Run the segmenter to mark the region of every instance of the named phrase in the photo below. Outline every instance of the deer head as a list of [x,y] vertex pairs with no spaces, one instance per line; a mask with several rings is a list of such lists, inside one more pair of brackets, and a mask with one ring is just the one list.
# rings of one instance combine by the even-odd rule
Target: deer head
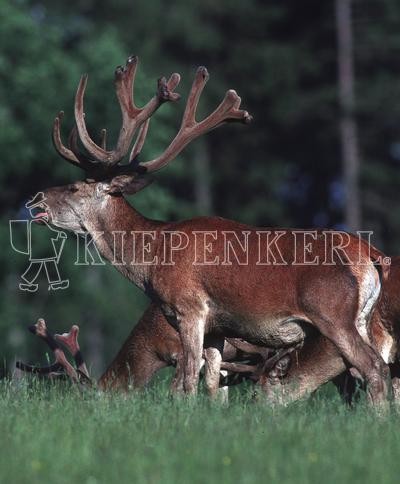
[[[168,81],[164,78],[159,79],[156,94],[142,109],[135,105],[132,94],[138,62],[137,56],[130,56],[124,67],[118,67],[115,72],[116,94],[121,108],[122,124],[115,149],[110,151],[106,144],[106,130],[102,130],[99,145],[90,137],[85,123],[84,98],[88,75],[82,76],[75,96],[75,125],[68,138],[68,147],[61,140],[60,127],[63,116],[62,112],[55,118],[53,130],[53,142],[58,153],[69,162],[85,171],[85,179],[66,186],[51,188],[44,192],[43,208],[52,224],[60,228],[82,233],[87,232],[87,222],[93,214],[104,209],[110,197],[120,197],[124,194],[134,194],[152,182],[151,174],[163,167],[178,155],[186,145],[199,136],[227,122],[236,121],[247,123],[252,120],[248,112],[239,109],[241,99],[234,90],[228,90],[220,105],[210,115],[200,122],[196,122],[196,109],[202,92],[209,77],[206,67],[199,67],[189,94],[180,129],[166,150],[160,156],[150,161],[140,163],[138,158],[146,138],[151,116],[163,103],[170,101],[175,102],[181,97],[174,91],[180,81],[180,75],[176,73],[172,74]],[[131,150],[126,163],[122,162]],[[84,148],[84,153],[79,146],[79,142]]]

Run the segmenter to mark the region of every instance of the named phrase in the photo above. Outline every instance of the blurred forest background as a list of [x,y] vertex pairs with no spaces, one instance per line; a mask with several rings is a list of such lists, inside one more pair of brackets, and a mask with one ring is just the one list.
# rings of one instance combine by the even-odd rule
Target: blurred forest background
[[[1,155],[0,298],[1,354],[10,370],[16,357],[36,361],[45,351],[26,331],[26,326],[43,316],[54,330],[64,331],[73,323],[80,323],[83,351],[97,374],[112,357],[149,301],[110,266],[75,267],[76,239],[70,233],[60,266],[63,277],[71,280],[68,291],[48,291],[45,276],[40,276],[38,293],[22,293],[17,287],[29,259],[12,251],[9,239],[9,220],[28,217],[24,202],[40,189],[77,180],[83,174],[56,155],[49,137],[56,112],[65,110],[65,137],[73,122],[73,96],[81,73],[89,73],[86,101],[87,121],[92,134],[107,126],[111,144],[120,128],[120,115],[113,88],[113,69],[133,53],[140,57],[136,97],[140,106],[154,93],[157,78],[177,71],[183,75],[180,104],[163,106],[154,117],[142,160],[158,154],[176,133],[187,93],[197,65],[206,65],[212,75],[200,101],[204,114],[216,107],[227,88],[235,88],[243,98],[243,106],[255,117],[251,126],[227,125],[198,140],[157,176],[157,182],[131,200],[146,215],[162,219],[177,219],[210,213],[262,226],[331,227],[350,230],[374,230],[373,243],[390,254],[400,254],[400,22],[400,3],[396,0],[353,0],[350,22],[345,0],[288,0],[281,2],[266,0],[74,0],[59,2],[46,0],[0,0],[0,149]],[[355,75],[352,83],[352,61]]]

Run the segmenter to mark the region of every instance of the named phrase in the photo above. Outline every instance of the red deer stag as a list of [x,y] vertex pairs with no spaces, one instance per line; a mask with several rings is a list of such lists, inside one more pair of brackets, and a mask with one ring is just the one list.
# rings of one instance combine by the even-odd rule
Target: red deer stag
[[[367,328],[370,315],[380,293],[380,277],[370,258],[369,246],[349,239],[343,257],[338,248],[344,248],[332,232],[322,232],[306,238],[300,230],[256,228],[217,217],[202,217],[180,222],[159,222],[144,217],[127,202],[123,195],[137,192],[149,183],[149,174],[162,168],[180,153],[189,142],[225,122],[250,120],[249,113],[239,109],[241,100],[234,90],[229,90],[216,110],[202,121],[196,122],[196,107],[209,75],[203,66],[198,69],[191,89],[178,133],[163,154],[151,161],[139,162],[138,157],[143,145],[151,116],[162,102],[177,99],[178,95],[173,92],[179,81],[179,75],[173,74],[169,80],[160,79],[156,96],[140,110],[134,105],[131,92],[137,65],[137,57],[130,57],[125,67],[116,69],[116,91],[122,114],[122,126],[115,150],[106,150],[105,135],[98,146],[89,135],[85,123],[83,100],[88,76],[81,77],[75,100],[75,126],[69,138],[69,148],[62,144],[60,133],[60,116],[55,119],[53,134],[54,144],[61,156],[86,171],[86,179],[65,186],[49,188],[44,193],[42,208],[50,223],[56,227],[92,236],[101,254],[115,265],[120,272],[144,291],[159,306],[168,320],[179,332],[183,350],[183,360],[180,376],[184,392],[196,393],[203,348],[204,333],[214,333],[215,361],[220,360],[224,336],[240,337],[251,343],[277,348],[298,347],[303,342],[310,327],[316,328],[333,343],[345,360],[359,371],[367,381],[370,399],[374,403],[386,402],[388,369],[381,357],[362,339],[359,332]],[[128,152],[137,129],[138,135],[127,164],[120,163]],[[86,150],[86,155],[79,151],[78,138]]]

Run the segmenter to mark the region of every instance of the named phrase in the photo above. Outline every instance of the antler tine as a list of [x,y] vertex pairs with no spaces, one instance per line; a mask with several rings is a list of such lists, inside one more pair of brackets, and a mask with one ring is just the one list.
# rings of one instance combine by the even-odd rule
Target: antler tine
[[78,132],[83,145],[90,154],[92,156],[96,159],[102,159],[107,153],[95,143],[90,137],[86,127],[83,100],[88,78],[88,74],[84,74],[81,78],[78,86],[75,98],[75,104],[74,108],[75,114],[75,119]]
[[206,67],[199,67],[196,74],[188,99],[180,128],[176,136],[164,152],[158,157],[150,161],[138,164],[148,172],[153,172],[159,170],[167,164],[174,158],[194,139],[226,122],[233,122],[237,121],[247,123],[251,122],[252,118],[247,111],[239,110],[241,99],[234,90],[227,91],[223,100],[217,108],[208,116],[200,122],[195,121],[196,111],[200,96],[209,77]]
[[250,374],[254,373],[258,370],[258,366],[256,365],[252,365],[233,362],[228,362],[222,361],[220,367],[223,370],[225,370],[237,373],[250,373]]
[[74,125],[69,134],[68,139],[68,146],[70,150],[74,153],[77,158],[80,154],[79,150],[78,145],[78,135],[76,125]]
[[91,159],[85,154],[80,150],[78,143],[78,133],[76,123],[71,130],[68,139],[68,147],[74,154],[79,160],[79,167],[83,169],[87,174],[96,172],[95,171],[101,172],[101,165],[97,162]]
[[106,129],[102,129],[100,133],[100,145],[103,150],[106,150],[107,140],[107,131]]
[[60,111],[58,115],[54,120],[52,136],[53,143],[56,150],[64,159],[70,162],[74,165],[80,167],[80,161],[78,157],[68,148],[64,145],[61,139],[61,135],[60,130],[61,122],[64,115],[64,111]]
[[227,342],[233,346],[237,349],[249,355],[254,355],[264,359],[268,359],[272,350],[270,348],[254,345],[240,338],[226,338]]
[[[47,343],[47,344],[53,352],[55,356],[55,364],[49,368],[53,368],[57,365],[65,370],[68,376],[75,382],[79,382],[78,376],[76,371],[69,362],[66,357],[63,351],[59,346],[53,336],[48,330],[44,319],[40,318],[35,325],[30,326],[29,330],[40,338]],[[51,370],[48,371],[50,374]]]
[[146,138],[149,126],[150,121],[149,117],[142,125],[140,128],[137,138],[132,149],[129,157],[129,161],[135,160],[141,152],[142,149]]
[[207,132],[226,122],[239,121],[247,124],[252,121],[252,116],[246,111],[238,109],[242,100],[237,94],[235,90],[228,90],[226,93],[224,98],[220,105],[206,118],[198,124],[197,128],[203,132]]
[[53,124],[53,136],[52,134],[53,143],[58,153],[65,159],[74,165],[85,170],[92,168],[97,163],[92,161],[79,150],[77,135],[78,135],[76,126],[73,127],[68,137],[68,148],[64,145],[61,139],[61,135],[60,130],[64,112],[60,111]]
[[178,100],[180,96],[173,91],[180,81],[180,76],[174,73],[167,82],[165,78],[161,78],[158,83],[158,87],[156,95],[142,108],[137,108],[134,103],[132,97],[132,92],[138,61],[137,56],[131,56],[128,60],[125,67],[118,67],[115,72],[115,80],[117,97],[121,108],[122,118],[122,124],[115,150],[109,151],[98,145],[91,139],[86,127],[84,116],[84,106],[83,102],[88,76],[86,75],[82,76],[77,89],[75,100],[75,118],[80,138],[83,145],[88,152],[94,159],[99,161],[109,167],[116,165],[127,153],[135,132],[158,108],[164,102]]
[[73,128],[72,128],[68,138],[68,146],[69,148],[79,160],[81,168],[85,170],[89,170],[99,165],[94,161],[93,161],[80,150],[78,144],[78,132],[75,124]]
[[137,56],[130,56],[127,61],[125,66],[118,66],[115,71],[115,76],[116,94],[121,108],[122,116],[135,117],[140,110],[136,106],[133,99],[133,91],[135,78],[139,60]]
[[209,74],[205,66],[200,66],[197,70],[188,98],[184,113],[182,120],[181,126],[192,126],[196,123],[195,118],[198,103],[202,92],[205,86],[209,79]]
[[90,381],[90,376],[86,365],[84,361],[83,356],[81,352],[78,340],[79,330],[79,325],[73,325],[68,333],[58,334],[54,335],[55,340],[63,345],[72,355],[74,359],[76,365],[79,371]]

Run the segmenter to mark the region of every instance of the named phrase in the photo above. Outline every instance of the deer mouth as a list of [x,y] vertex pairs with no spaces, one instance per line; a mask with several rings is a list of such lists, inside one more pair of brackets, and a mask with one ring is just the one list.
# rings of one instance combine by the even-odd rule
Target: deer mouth
[[33,218],[34,222],[40,224],[44,224],[49,221],[49,213],[48,213],[46,204],[41,204],[36,207],[35,208],[33,212]]

